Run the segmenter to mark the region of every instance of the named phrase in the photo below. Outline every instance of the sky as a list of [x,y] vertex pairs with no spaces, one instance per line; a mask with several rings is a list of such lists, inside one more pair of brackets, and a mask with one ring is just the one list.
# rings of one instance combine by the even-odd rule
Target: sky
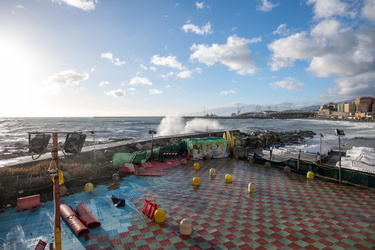
[[[218,110],[219,115],[231,115],[219,112],[228,107],[238,108],[256,104],[263,109],[296,109],[308,106],[350,100],[363,96],[375,96],[375,0],[306,0],[292,1],[270,0],[211,0],[207,1],[143,0],[1,0],[0,8],[0,117],[37,116],[150,116],[202,114],[209,110]],[[244,110],[240,112],[252,112],[256,110]]]

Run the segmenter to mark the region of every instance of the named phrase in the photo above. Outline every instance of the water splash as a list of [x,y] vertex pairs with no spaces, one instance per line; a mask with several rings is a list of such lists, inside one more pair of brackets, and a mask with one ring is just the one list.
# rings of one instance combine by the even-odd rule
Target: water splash
[[176,115],[168,115],[162,119],[157,129],[158,135],[163,136],[179,134],[198,132],[203,132],[209,130],[225,129],[217,120],[205,119],[195,118],[189,121],[185,121],[183,117]]

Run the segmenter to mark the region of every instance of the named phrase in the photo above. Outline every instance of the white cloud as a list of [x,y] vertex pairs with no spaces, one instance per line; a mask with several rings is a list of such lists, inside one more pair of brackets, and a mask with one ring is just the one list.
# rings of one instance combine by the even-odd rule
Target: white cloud
[[65,70],[67,71],[62,71],[52,76],[51,77],[44,81],[45,89],[48,92],[52,94],[57,94],[59,93],[61,88],[70,85],[74,85],[72,84],[78,85],[80,82],[85,81],[89,78],[89,74],[85,72],[82,74],[80,74],[72,70]]
[[187,78],[191,78],[192,76],[192,72],[190,70],[187,70],[177,73],[177,77],[186,79]]
[[[354,24],[349,18],[354,16],[349,13],[359,13],[358,9],[358,5],[351,5],[351,10],[346,3],[342,3],[338,1],[330,1],[310,0],[309,3],[314,4],[316,16],[322,18],[311,30],[298,33],[274,41],[267,47],[273,52],[271,60],[269,64],[273,70],[278,70],[284,67],[289,67],[294,65],[295,61],[300,60],[307,62],[306,70],[316,77],[337,77],[335,80],[336,86],[327,90],[325,96],[333,99],[339,95],[342,98],[352,98],[354,93],[358,96],[364,96],[374,92],[375,80],[373,76],[375,73],[375,27],[372,23],[362,19],[358,16]],[[366,1],[365,6],[371,7],[375,0],[370,1]],[[371,18],[364,13],[364,9],[361,9],[365,18]]]
[[375,0],[365,0],[365,4],[363,8],[362,9],[362,16],[367,19],[372,21],[375,22]]
[[188,33],[190,31],[196,34],[200,35],[204,35],[211,34],[212,32],[211,28],[211,24],[209,21],[208,23],[201,27],[201,28],[193,24],[189,23],[186,24],[182,26],[182,30],[186,33]]
[[314,9],[315,17],[318,18],[329,18],[333,16],[339,16],[346,15],[348,14],[347,7],[348,9],[348,4],[340,1],[341,0],[308,0],[307,3],[309,5],[314,5]]
[[290,90],[300,90],[304,89],[304,84],[296,79],[295,78],[287,77],[285,80],[273,82],[274,83],[270,83],[270,87],[271,86],[275,89],[280,88],[284,88]]
[[163,93],[163,91],[162,90],[154,89],[150,89],[149,92],[149,94],[153,94],[151,95],[158,94],[159,95]]
[[151,63],[152,63],[159,66],[166,66],[179,69],[182,70],[183,68],[182,64],[179,62],[178,61],[176,57],[174,56],[161,57],[158,55],[154,55],[151,59]]
[[222,45],[217,44],[213,44],[210,46],[202,44],[198,45],[194,44],[190,49],[194,51],[190,56],[190,61],[197,61],[205,64],[211,66],[217,63],[221,63],[227,66],[230,70],[234,70],[238,74],[243,75],[250,74],[254,74],[257,70],[254,64],[254,62],[247,44],[259,42],[261,41],[261,38],[248,39],[238,37],[234,35],[227,38],[227,43]]
[[228,91],[222,91],[221,90],[220,95],[235,94],[237,92],[234,90],[230,90]]
[[16,7],[15,8],[21,9],[25,9],[25,7],[19,4],[18,4],[14,6]]
[[102,87],[106,85],[109,85],[111,83],[107,81],[101,81],[99,84],[100,87]]
[[160,76],[164,78],[167,78],[176,74],[174,72],[170,72],[166,74],[161,74]]
[[116,97],[120,97],[125,96],[125,91],[121,89],[116,89],[118,90],[113,90],[105,93],[108,95]]
[[64,86],[72,84],[78,84],[83,81],[87,80],[89,78],[89,74],[87,73],[80,74],[72,70],[65,70],[67,71],[63,71],[56,74],[50,78],[52,82],[57,84],[60,86]]
[[199,9],[203,9],[204,7],[204,2],[199,2],[201,3],[197,2],[195,4],[198,10]]
[[147,67],[145,65],[141,64],[140,67],[142,69],[147,70]]
[[275,34],[282,36],[286,36],[291,34],[291,32],[288,28],[287,30],[287,25],[285,24],[281,24],[281,26],[280,24],[276,30],[271,33],[275,35],[277,35]]
[[139,76],[132,78],[129,83],[129,84],[134,85],[147,85],[151,86],[152,84],[152,83],[149,79],[142,77],[137,77]]
[[74,7],[81,9],[88,12],[95,9],[96,5],[98,2],[98,0],[51,0],[54,2],[58,2],[60,5],[62,2]]
[[268,12],[272,10],[273,8],[278,6],[280,4],[273,4],[267,0],[261,0],[261,4],[257,6],[257,10],[259,10],[264,12]]
[[341,99],[341,101],[343,96],[347,98],[356,98],[359,96],[373,96],[373,93],[375,93],[375,73],[373,70],[372,72],[368,72],[348,77],[343,77],[336,80],[337,86],[334,87],[327,90],[325,94],[327,98],[333,99],[334,101],[335,97]]
[[120,61],[120,59],[118,58],[114,58],[112,53],[110,52],[105,52],[107,53],[102,53],[101,56],[101,58],[105,58],[110,60],[113,64],[117,66],[121,66],[122,65],[127,63],[124,61]]

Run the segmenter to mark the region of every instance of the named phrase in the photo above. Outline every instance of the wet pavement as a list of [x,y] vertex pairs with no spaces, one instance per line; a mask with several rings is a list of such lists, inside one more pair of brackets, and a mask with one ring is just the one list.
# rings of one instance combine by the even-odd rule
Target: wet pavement
[[[245,161],[227,158],[200,161],[201,169],[195,171],[192,163],[163,170],[166,174],[160,177],[142,176],[129,176],[122,179],[120,189],[108,191],[106,186],[96,186],[93,193],[78,193],[61,198],[61,203],[74,207],[82,201],[91,212],[101,223],[101,227],[90,231],[89,235],[78,238],[62,219],[62,249],[302,249],[375,249],[375,193],[364,189],[316,179],[311,180],[297,173],[285,173],[282,169],[268,168],[258,164],[250,164]],[[53,242],[54,233],[53,220],[53,201],[44,203],[40,208],[18,212],[11,208],[0,214],[0,249],[34,249],[40,239],[48,243]],[[153,201],[166,212],[166,222],[156,223],[141,212],[146,198]],[[193,230],[190,235],[181,235],[180,230],[180,221],[185,218],[192,220]],[[116,208],[111,200],[112,194],[126,199],[126,207]],[[248,193],[248,183],[256,183],[256,193]],[[192,186],[193,177],[200,177],[200,186]],[[217,176],[212,178],[209,173],[210,168],[216,168]],[[232,183],[226,183],[225,174],[232,174]]]

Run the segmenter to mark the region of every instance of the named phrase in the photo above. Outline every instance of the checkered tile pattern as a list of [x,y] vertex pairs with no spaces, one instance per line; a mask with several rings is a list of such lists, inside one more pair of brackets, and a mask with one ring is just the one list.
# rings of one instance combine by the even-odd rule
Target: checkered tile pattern
[[[140,211],[143,207],[145,197],[154,201],[167,212],[166,222],[157,224],[141,213],[134,213],[129,220],[131,225],[126,232],[114,235],[103,235],[87,239],[86,244],[87,249],[196,249],[302,249],[375,249],[375,193],[354,187],[318,180],[309,180],[304,176],[293,173],[285,173],[281,170],[268,168],[260,165],[251,165],[246,162],[227,158],[200,162],[201,170],[194,170],[192,164],[168,169],[164,177],[139,177],[152,185],[136,189],[146,196],[132,198],[135,207]],[[191,218],[193,225],[193,233],[188,236],[181,235],[179,229],[180,221],[185,218]],[[247,186],[251,181],[257,185],[256,193],[247,193]],[[193,177],[200,177],[201,186],[192,186]],[[233,183],[225,183],[225,174],[232,174]],[[209,168],[216,168],[217,176],[212,178],[209,174]]]
[[[87,194],[83,192],[62,198],[62,202],[73,206],[82,200],[103,225],[99,229],[91,230],[88,236],[79,238],[62,222],[63,249],[190,249],[375,249],[375,192],[359,188],[316,179],[312,180],[296,173],[285,173],[282,169],[270,168],[229,158],[200,161],[201,170],[194,170],[192,163],[163,170],[166,174],[161,177],[139,176],[130,175],[122,180],[120,189],[109,191],[104,187],[96,187],[93,193]],[[0,248],[9,249],[34,249],[39,239],[45,239],[49,242],[53,242],[53,203],[47,203],[34,211],[13,212],[7,211],[0,215]],[[156,223],[140,212],[146,198],[156,202],[158,206],[166,211],[166,222]],[[193,226],[193,232],[186,236],[180,234],[180,221],[185,218],[191,219]],[[115,208],[110,199],[111,194],[127,199],[125,208]],[[248,193],[247,189],[249,182],[256,183],[256,193]],[[200,177],[200,186],[192,186],[193,177]],[[225,174],[232,174],[232,183],[225,183]],[[217,176],[212,178],[209,173],[210,168],[216,168]]]

